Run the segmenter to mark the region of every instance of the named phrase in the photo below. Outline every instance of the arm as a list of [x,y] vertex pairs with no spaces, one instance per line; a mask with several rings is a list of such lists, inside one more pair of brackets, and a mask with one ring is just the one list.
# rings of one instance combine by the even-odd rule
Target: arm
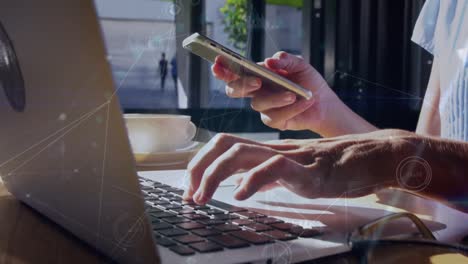
[[218,56],[211,70],[215,77],[227,83],[226,90],[227,95],[234,98],[247,97],[252,97],[251,105],[253,109],[261,113],[261,119],[268,126],[282,130],[311,130],[325,137],[330,137],[348,134],[371,132],[377,129],[354,112],[341,101],[318,72],[301,58],[284,52],[278,52],[272,57],[259,64],[281,75],[313,92],[313,99],[307,100],[297,97],[294,93],[276,89],[267,83],[262,84],[261,79],[253,77],[240,77],[223,66],[222,58]]
[[417,134],[433,136],[440,136],[441,131],[440,122],[439,104],[440,98],[440,81],[438,59],[435,58],[433,64],[430,78],[424,99],[416,131]]
[[[190,185],[184,195],[184,199],[191,199],[200,204],[206,203],[211,198],[221,181],[240,171],[242,176],[239,186],[234,194],[235,199],[243,200],[248,198],[258,191],[282,186],[302,196],[310,198],[327,197],[339,197],[344,194],[348,197],[355,197],[369,194],[382,187],[398,187],[411,191],[415,191],[441,199],[450,200],[468,198],[468,187],[466,173],[468,169],[468,143],[444,140],[434,137],[421,136],[410,132],[398,130],[380,130],[370,133],[315,140],[289,140],[268,144],[255,142],[228,135],[219,135],[202,148],[189,164]],[[467,204],[458,206],[463,210],[468,210]]]
[[[468,143],[443,139],[435,137],[423,137],[415,135],[410,138],[411,143],[407,147],[407,155],[410,155],[412,152],[423,159],[429,166],[428,168],[432,175],[432,179],[422,191],[424,194],[450,201],[464,198],[468,198],[468,186],[467,182],[468,162]],[[468,205],[461,205],[465,211],[468,210]]]
[[[337,99],[339,101],[334,109],[330,111],[331,113],[327,115],[327,126],[323,126],[320,130],[320,134],[324,137],[333,137],[345,135],[350,134],[356,134],[372,132],[378,130],[378,128],[368,122],[363,118],[350,109],[347,105],[344,104],[341,100]],[[315,128],[311,128],[312,131]]]

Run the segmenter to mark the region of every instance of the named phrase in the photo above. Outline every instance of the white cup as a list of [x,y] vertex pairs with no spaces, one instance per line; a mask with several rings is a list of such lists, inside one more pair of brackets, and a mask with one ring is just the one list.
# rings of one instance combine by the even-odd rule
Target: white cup
[[126,123],[131,145],[134,153],[150,153],[175,151],[188,145],[194,137],[196,132],[196,126],[190,121],[191,117],[182,115],[154,114],[126,114],[125,117]]

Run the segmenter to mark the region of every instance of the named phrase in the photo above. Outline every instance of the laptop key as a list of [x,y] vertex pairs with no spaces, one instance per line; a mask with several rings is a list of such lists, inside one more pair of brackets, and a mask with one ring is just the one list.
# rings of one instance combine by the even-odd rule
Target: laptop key
[[193,209],[196,210],[211,209],[211,208],[205,205],[193,205]]
[[277,223],[269,225],[275,228],[280,230],[289,232],[292,228],[301,228],[300,226],[290,223]]
[[201,242],[205,241],[205,239],[199,236],[192,234],[187,234],[189,235],[185,235],[174,237],[173,239],[178,242],[184,244],[188,244],[192,243]]
[[223,234],[223,235],[212,236],[208,238],[210,240],[224,247],[229,248],[239,248],[246,247],[250,246],[249,243],[239,239],[227,234]]
[[153,184],[152,182],[152,186],[156,188],[158,188],[164,185],[164,184],[158,182],[154,182]]
[[179,205],[172,204],[169,204],[165,205],[160,205],[159,207],[164,209],[165,210],[177,209],[181,209],[183,208]]
[[241,226],[246,225],[253,224],[254,222],[248,219],[236,219],[232,221],[230,221],[234,224]]
[[177,216],[173,217],[163,218],[163,220],[171,224],[175,224],[187,222],[189,221],[188,219],[183,217]]
[[151,223],[154,224],[159,223],[162,221],[160,219],[156,218],[150,218]]
[[212,217],[212,219],[223,220],[225,221],[230,220],[238,219],[240,217],[236,215],[226,214],[217,214]]
[[156,239],[156,243],[162,246],[167,247],[168,247],[176,245],[176,243],[171,240],[167,238],[161,237],[160,237]]
[[196,222],[188,222],[184,223],[181,223],[176,226],[185,230],[189,230],[202,228],[206,227],[204,225]]
[[245,230],[241,230],[243,231],[236,231],[229,233],[232,235],[236,237],[246,241],[253,244],[257,245],[269,243],[273,242],[273,240],[269,237],[261,235],[251,231]]
[[161,223],[152,223],[152,226],[153,230],[161,230],[166,229],[173,228],[173,226],[169,224],[164,222],[159,222]]
[[231,205],[217,200],[212,200],[207,203],[207,204],[211,206],[215,207],[228,212],[231,213],[246,211],[248,210],[243,208],[242,208]]
[[249,229],[256,232],[261,232],[271,230],[273,229],[270,226],[262,224],[257,223],[253,223],[255,224],[245,225],[245,228]]
[[299,226],[290,229],[289,232],[295,235],[305,238],[309,238],[318,236],[323,234],[323,231],[319,229],[315,228],[303,228]]
[[203,211],[202,212],[208,215],[212,215],[225,214],[225,211],[218,210],[218,209],[209,208],[207,209],[203,209],[199,211]]
[[169,249],[174,252],[182,256],[185,256],[192,255],[196,252],[194,250],[186,246],[177,245],[177,246],[170,247]]
[[236,214],[242,216],[246,217],[250,219],[254,219],[263,218],[267,216],[256,212],[248,211],[244,211],[246,212],[236,212]]
[[147,191],[149,192],[147,193],[152,194],[156,194],[157,195],[162,193],[164,192],[158,189],[152,189]]
[[298,237],[295,235],[291,234],[278,230],[270,230],[262,233],[277,240],[281,240],[283,241],[296,239]]
[[174,217],[175,215],[175,214],[167,212],[162,211],[160,212],[150,213],[151,216],[155,218],[161,218]]
[[182,215],[189,214],[194,214],[195,212],[194,210],[186,208],[182,208],[178,209],[171,209],[171,211],[173,211],[177,212],[177,213]]
[[184,235],[188,234],[188,232],[184,230],[177,228],[172,228],[174,229],[169,229],[159,230],[158,233],[165,236],[170,237],[175,236]]
[[145,201],[148,202],[158,201],[160,200],[159,197],[153,196],[149,196],[145,198]]
[[220,233],[222,232],[214,229],[208,228],[202,228],[204,229],[199,229],[191,230],[191,232],[195,234],[200,236],[205,237],[216,235],[222,234]]
[[167,205],[171,203],[169,201],[161,200],[152,200],[154,201],[149,201],[151,202],[155,205]]
[[191,206],[195,206],[196,204],[192,201],[187,201],[183,200],[181,203],[183,204],[181,205]]
[[256,222],[268,225],[270,224],[281,223],[284,221],[275,218],[269,217],[265,217],[267,218],[259,218],[255,219]]
[[240,227],[236,225],[232,224],[222,224],[224,225],[220,225],[214,226],[215,229],[220,231],[223,232],[228,232],[240,230]]
[[209,219],[208,217],[204,215],[194,214],[184,214],[183,216],[191,220],[198,220]]
[[211,225],[221,225],[225,223],[226,222],[225,220],[211,219],[201,219],[203,220],[198,220],[199,223],[210,226]]
[[224,250],[222,249],[224,248],[215,243],[210,241],[205,241],[207,242],[201,242],[190,244],[188,245],[199,252],[204,253],[218,251]]

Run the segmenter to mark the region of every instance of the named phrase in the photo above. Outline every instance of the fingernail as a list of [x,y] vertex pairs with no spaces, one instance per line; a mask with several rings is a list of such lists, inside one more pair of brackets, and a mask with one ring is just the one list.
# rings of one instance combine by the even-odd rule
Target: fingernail
[[283,100],[286,102],[293,102],[296,98],[296,96],[292,94],[287,94],[284,98],[283,96]]
[[251,78],[248,82],[249,87],[250,86],[257,87],[259,84],[259,80],[255,78]]
[[196,192],[192,197],[192,198],[194,201],[198,201],[200,193],[198,192]]
[[194,195],[193,200],[198,204],[204,203],[204,197],[201,192],[198,192]]
[[243,189],[238,189],[238,190],[234,192],[234,198],[237,200],[244,200],[245,193]]

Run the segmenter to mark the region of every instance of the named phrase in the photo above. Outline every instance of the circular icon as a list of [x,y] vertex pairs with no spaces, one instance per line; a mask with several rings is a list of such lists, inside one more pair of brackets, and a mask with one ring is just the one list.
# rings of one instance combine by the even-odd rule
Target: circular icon
[[113,225],[113,229],[112,229],[115,240],[119,246],[124,249],[132,246],[141,241],[144,235],[145,231],[145,225],[142,218],[138,218],[132,217],[128,213],[124,213],[119,217],[116,220]]
[[262,252],[262,257],[273,260],[273,263],[287,264],[292,263],[292,254],[291,249],[289,245],[283,242],[277,241],[276,243],[270,244],[266,246],[265,247]]
[[397,168],[396,174],[398,183],[401,187],[409,190],[418,192],[424,190],[430,183],[432,179],[432,170],[430,166],[427,161],[419,157],[415,156],[411,156],[406,158],[400,162]]
[[25,88],[24,81],[12,42],[9,38],[3,26],[0,21],[0,89],[4,88],[3,89],[8,102],[13,109],[18,112],[23,112],[25,108],[26,103]]

